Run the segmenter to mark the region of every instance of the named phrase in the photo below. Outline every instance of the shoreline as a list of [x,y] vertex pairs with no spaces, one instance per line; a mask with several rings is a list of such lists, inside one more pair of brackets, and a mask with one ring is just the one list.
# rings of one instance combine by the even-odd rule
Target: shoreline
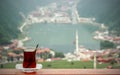
[[24,32],[23,29],[26,25],[27,27],[27,23],[25,21],[19,29],[22,34]]
[[[16,47],[24,47],[24,42],[30,40],[30,38],[26,36],[23,38],[18,40],[18,46]],[[24,30],[23,30],[25,26],[30,25],[25,21],[19,28],[20,32],[23,33],[24,33]]]

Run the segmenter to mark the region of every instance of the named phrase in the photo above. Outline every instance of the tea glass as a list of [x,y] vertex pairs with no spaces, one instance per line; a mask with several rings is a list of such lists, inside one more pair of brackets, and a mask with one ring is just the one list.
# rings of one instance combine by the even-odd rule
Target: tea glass
[[23,64],[23,68],[36,68],[36,52],[33,48],[33,50],[31,49],[28,49],[24,50],[24,57]]

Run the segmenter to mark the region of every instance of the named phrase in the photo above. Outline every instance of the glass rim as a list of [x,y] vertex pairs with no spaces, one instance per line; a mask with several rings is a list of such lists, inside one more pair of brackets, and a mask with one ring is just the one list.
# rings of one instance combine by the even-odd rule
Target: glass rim
[[23,50],[26,52],[34,52],[36,50],[32,48],[28,48]]

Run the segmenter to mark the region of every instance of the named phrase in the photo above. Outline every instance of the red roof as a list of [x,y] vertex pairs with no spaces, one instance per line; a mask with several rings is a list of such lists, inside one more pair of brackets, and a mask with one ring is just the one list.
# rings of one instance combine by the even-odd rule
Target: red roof
[[120,37],[116,37],[112,39],[114,40],[112,41],[120,41]]
[[38,48],[40,49],[37,49],[36,53],[38,53],[39,54],[40,53],[48,52],[52,51],[48,48],[42,48],[44,49]]

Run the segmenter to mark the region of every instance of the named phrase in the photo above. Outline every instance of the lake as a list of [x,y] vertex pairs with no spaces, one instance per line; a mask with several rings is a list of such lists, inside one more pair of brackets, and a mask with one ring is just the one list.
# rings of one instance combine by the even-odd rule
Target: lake
[[85,23],[75,24],[64,24],[48,23],[36,23],[38,24],[33,24],[29,26],[25,27],[25,31],[26,35],[27,36],[31,38],[32,39],[24,43],[26,45],[24,46],[31,47],[35,47],[38,43],[39,45],[39,47],[44,48],[46,47],[52,49],[52,50],[65,53],[72,52],[75,50],[75,46],[74,42],[75,40],[75,36],[76,30],[78,31],[79,39],[79,45],[83,45],[85,47],[89,49],[93,49],[95,50],[100,49],[100,42],[97,40],[93,39],[94,33],[95,31],[99,29],[100,28],[94,25]]

